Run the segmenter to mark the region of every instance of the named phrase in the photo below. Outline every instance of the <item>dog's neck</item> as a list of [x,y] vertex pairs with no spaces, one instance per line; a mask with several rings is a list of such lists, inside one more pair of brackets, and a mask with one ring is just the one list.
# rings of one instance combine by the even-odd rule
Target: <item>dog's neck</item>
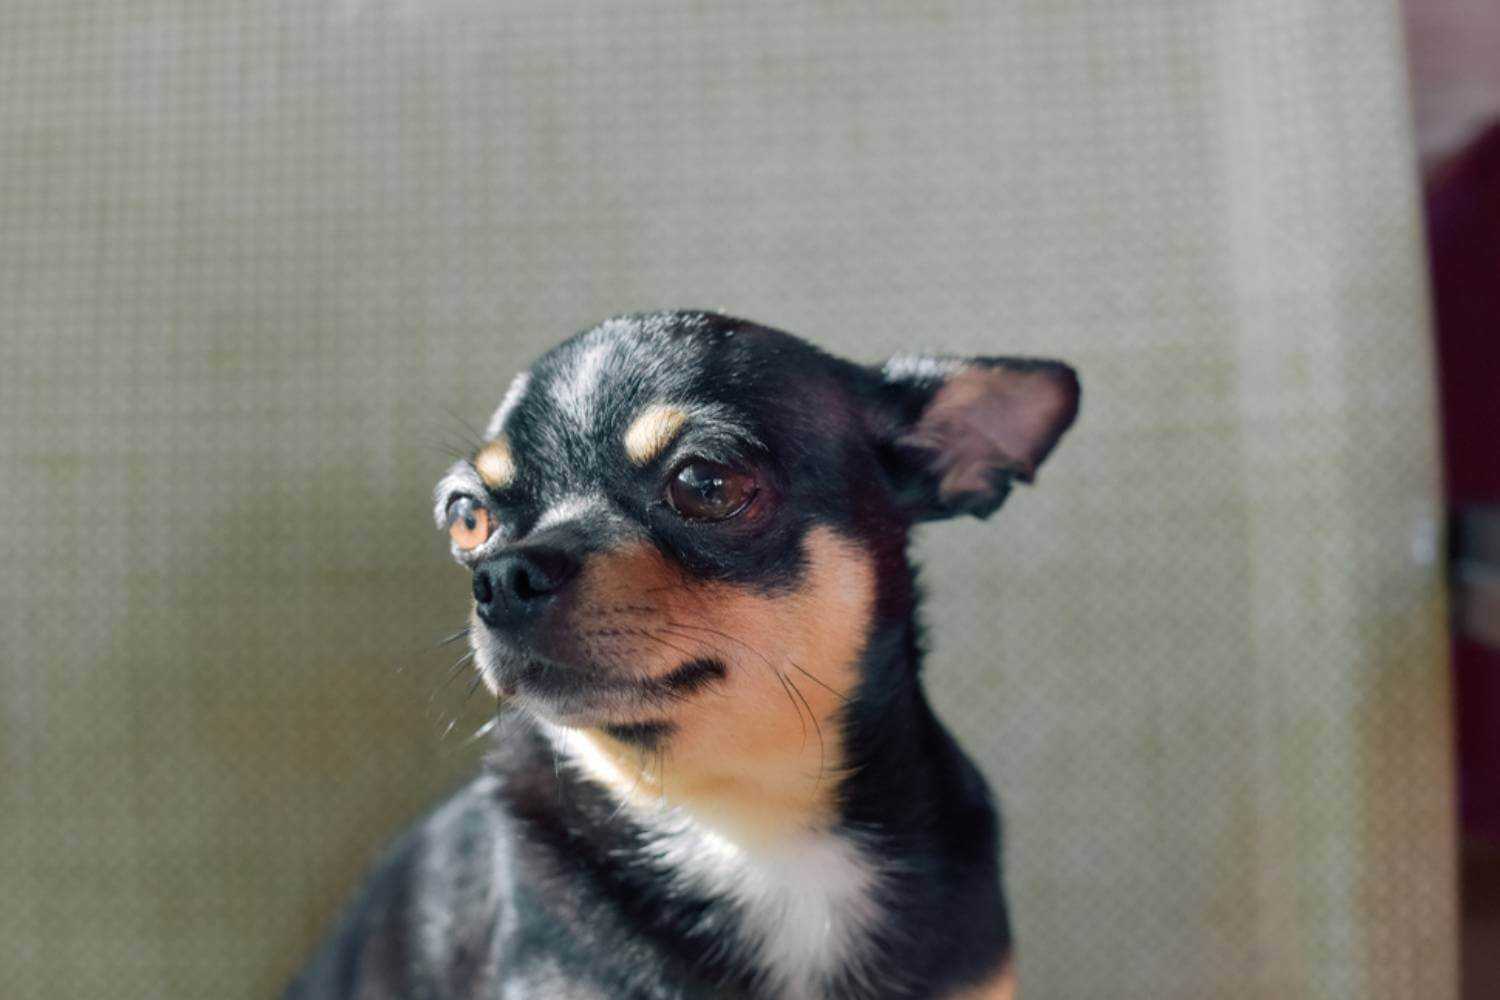
[[775,995],[789,999],[828,996],[828,983],[885,980],[896,973],[882,966],[877,934],[890,923],[880,899],[892,874],[907,868],[896,845],[912,846],[913,816],[931,817],[942,783],[935,772],[942,761],[920,756],[932,718],[916,678],[916,651],[908,623],[861,652],[866,677],[883,677],[880,699],[858,688],[845,700],[807,690],[803,713],[816,712],[827,754],[837,747],[838,760],[820,759],[816,728],[809,722],[807,739],[773,753],[758,778],[729,773],[719,784],[713,766],[674,778],[671,758],[651,771],[639,753],[597,732],[541,725],[550,742],[576,773],[602,791],[615,808],[608,821],[628,820],[639,857],[660,869],[660,879],[671,889],[731,903],[739,913],[738,946],[729,950],[761,973]]
[[[816,825],[778,829],[774,838],[750,823],[756,837],[732,837],[722,821],[666,799],[631,802],[615,789],[620,775],[600,779],[597,769],[619,768],[618,761],[589,759],[599,745],[578,732],[542,724],[536,753],[502,757],[501,772],[514,768],[515,800],[528,804],[534,829],[548,829],[580,864],[618,865],[620,881],[640,904],[639,919],[695,926],[706,900],[736,913],[704,946],[723,981],[760,985],[747,992],[791,1000],[858,994],[859,981],[879,982],[893,996],[929,996],[914,984],[960,975],[1005,953],[1009,935],[998,889],[995,831],[983,783],[935,719],[918,682],[915,628],[906,617],[877,632],[861,656],[865,682],[839,710],[841,766]],[[959,928],[918,916],[952,912]],[[915,992],[903,993],[894,986],[909,974]],[[901,954],[899,969],[888,965],[893,954]]]
[[[722,938],[726,977],[750,968],[772,995],[788,999],[860,994],[854,984],[877,981],[894,996],[907,996],[894,987],[905,974],[918,984],[1002,953],[1009,936],[997,888],[995,831],[982,781],[932,715],[917,679],[915,633],[908,621],[879,635],[865,654],[870,684],[841,709],[843,768],[830,789],[832,806],[817,826],[778,829],[774,837],[752,824],[753,837],[735,836],[731,827],[668,800],[631,802],[614,791],[615,779],[600,780],[588,758],[595,744],[578,742],[578,733],[542,727],[566,764],[557,779],[545,758],[533,780],[543,787],[561,779],[564,788],[537,795],[537,800],[565,810],[567,826],[585,835],[599,853],[635,869],[642,905],[660,911],[680,899],[717,900],[734,908],[736,931]],[[920,913],[952,913],[961,926],[920,918]]]

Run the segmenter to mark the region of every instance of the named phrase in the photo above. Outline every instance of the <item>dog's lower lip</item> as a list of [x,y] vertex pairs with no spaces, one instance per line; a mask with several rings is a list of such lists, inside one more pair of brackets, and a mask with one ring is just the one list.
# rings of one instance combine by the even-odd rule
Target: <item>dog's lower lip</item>
[[596,699],[627,700],[658,704],[690,697],[727,676],[726,664],[716,658],[702,657],[684,662],[667,673],[650,677],[613,677],[596,669],[580,668],[540,659],[527,660],[506,683],[506,687],[531,696],[568,714],[573,714],[569,709],[596,703]]

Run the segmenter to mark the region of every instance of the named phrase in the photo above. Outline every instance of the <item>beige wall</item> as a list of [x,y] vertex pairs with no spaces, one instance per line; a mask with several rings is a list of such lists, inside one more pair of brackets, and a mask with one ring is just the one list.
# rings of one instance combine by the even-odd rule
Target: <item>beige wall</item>
[[525,360],[567,332],[622,309],[721,306],[871,361],[902,347],[1059,354],[1084,372],[1084,416],[1044,474],[995,521],[924,528],[936,699],[999,786],[1010,820],[1009,874],[1028,996],[1070,998],[1441,998],[1453,995],[1450,799],[1425,318],[1397,14],[1359,2],[758,5],[407,2],[74,4],[13,0],[0,8],[0,893],[0,996],[253,997],[273,992],[382,842],[476,764],[460,736],[483,718],[472,703],[446,741],[467,677],[439,691],[450,656],[431,645],[462,620],[465,584],[427,520],[429,485]]

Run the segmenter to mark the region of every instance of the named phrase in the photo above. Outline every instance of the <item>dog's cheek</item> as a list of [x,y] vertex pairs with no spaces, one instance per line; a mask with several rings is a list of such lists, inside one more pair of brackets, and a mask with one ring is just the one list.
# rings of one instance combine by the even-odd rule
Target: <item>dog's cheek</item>
[[771,596],[731,586],[714,587],[715,595],[704,601],[712,627],[726,636],[724,649],[744,672],[761,677],[766,688],[780,696],[784,679],[799,703],[812,706],[819,721],[833,713],[847,699],[857,683],[857,662],[866,642],[873,608],[874,574],[871,559],[863,549],[825,527],[811,530],[804,540],[804,560],[801,578],[792,591]]
[[874,573],[871,557],[859,546],[820,526],[804,536],[802,569],[789,588],[766,595],[761,587],[702,580],[643,542],[591,557],[581,576],[574,601],[559,629],[597,638],[617,651],[609,660],[628,665],[637,675],[658,676],[697,656],[714,656],[755,682],[748,686],[802,702],[816,706],[818,720],[849,695],[856,683],[856,662],[866,640],[873,607]]
[[647,753],[603,728],[579,735],[589,749],[582,758],[598,778],[622,796],[652,808],[669,801],[747,843],[774,843],[803,831],[829,828],[836,820],[836,791],[844,764],[839,713],[855,687],[874,609],[876,572],[869,552],[827,528],[816,528],[802,539],[801,572],[789,588],[770,596],[756,588],[698,579],[646,545],[618,551],[590,565],[581,590],[581,614],[624,614],[640,631],[652,630],[675,650],[642,639],[638,647],[651,675],[660,678],[687,658],[713,656],[727,665],[723,678],[672,702],[647,706],[639,717],[617,721],[663,726],[663,739]]
[[731,585],[711,584],[677,591],[674,616],[697,612],[691,619],[730,666],[724,685],[674,707],[671,718],[675,727],[664,782],[668,796],[711,817],[718,813],[727,823],[751,814],[763,834],[825,826],[834,810],[833,792],[844,763],[839,712],[854,690],[873,612],[875,586],[872,562],[862,549],[823,527],[806,536],[802,579],[793,591],[773,597]]

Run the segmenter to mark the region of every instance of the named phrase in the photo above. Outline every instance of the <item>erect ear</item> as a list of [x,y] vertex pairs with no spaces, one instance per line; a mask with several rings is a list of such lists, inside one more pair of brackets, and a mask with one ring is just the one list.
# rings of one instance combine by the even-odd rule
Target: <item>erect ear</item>
[[1005,500],[1013,480],[1032,482],[1038,468],[1076,417],[1081,389],[1074,371],[1062,362],[1032,358],[897,356],[882,368],[876,433],[899,500],[914,520],[934,520],[967,513],[984,519]]

